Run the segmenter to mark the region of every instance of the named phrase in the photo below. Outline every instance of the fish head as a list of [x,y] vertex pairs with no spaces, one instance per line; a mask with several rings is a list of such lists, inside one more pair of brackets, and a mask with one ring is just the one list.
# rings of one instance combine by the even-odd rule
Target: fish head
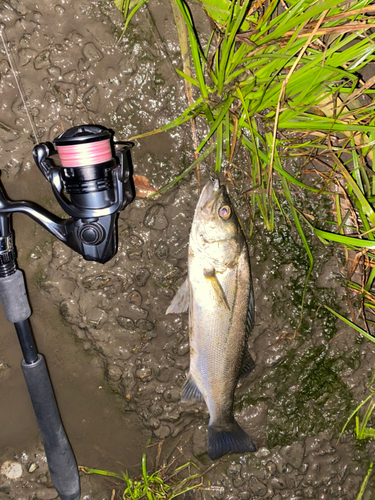
[[221,186],[218,179],[211,179],[206,184],[203,189],[196,208],[191,233],[191,243],[198,245],[200,249],[208,253],[217,261],[225,263],[232,262],[238,257],[244,242],[244,238],[239,223],[238,219],[225,187]]

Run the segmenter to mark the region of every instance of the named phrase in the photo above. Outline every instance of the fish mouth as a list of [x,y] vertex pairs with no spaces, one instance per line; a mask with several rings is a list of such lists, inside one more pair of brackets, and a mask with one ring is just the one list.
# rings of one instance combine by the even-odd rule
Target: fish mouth
[[220,180],[212,177],[211,177],[204,187],[201,194],[199,201],[199,208],[207,211],[211,211],[212,206],[219,192],[221,192],[224,186],[220,186]]

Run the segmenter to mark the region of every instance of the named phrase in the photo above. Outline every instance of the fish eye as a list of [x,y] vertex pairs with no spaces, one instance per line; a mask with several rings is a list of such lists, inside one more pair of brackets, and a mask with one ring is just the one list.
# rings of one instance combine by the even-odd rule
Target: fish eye
[[219,215],[222,219],[226,220],[230,218],[231,214],[231,208],[227,205],[223,205],[219,210]]

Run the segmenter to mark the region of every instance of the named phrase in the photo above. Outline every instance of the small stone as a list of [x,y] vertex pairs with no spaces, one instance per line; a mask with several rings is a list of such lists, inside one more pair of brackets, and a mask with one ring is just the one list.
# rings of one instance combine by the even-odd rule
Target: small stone
[[159,404],[155,402],[154,404],[149,407],[150,412],[151,412],[154,417],[157,417],[163,413],[163,409]]
[[300,442],[296,442],[291,445],[287,446],[280,449],[280,454],[285,458],[288,463],[297,469],[302,465],[304,454],[304,447]]
[[24,34],[21,38],[19,42],[19,45],[22,47],[28,47],[30,46],[30,42],[31,36],[28,34]]
[[32,59],[35,57],[36,51],[32,49],[28,48],[21,48],[18,52],[18,53],[20,64],[22,67],[27,65],[30,61]]
[[59,496],[58,495],[57,491],[53,488],[38,488],[35,492],[35,496],[37,500],[51,500],[55,499]]
[[152,373],[152,369],[147,367],[143,367],[137,370],[136,371],[136,377],[142,380],[148,379],[151,377]]
[[98,48],[96,47],[94,43],[90,42],[84,45],[83,52],[84,56],[89,60],[93,60],[98,61],[103,57],[102,54]]
[[34,62],[34,68],[37,70],[50,66],[50,52],[49,50],[45,50],[35,57]]
[[113,381],[119,381],[122,375],[122,371],[121,368],[115,365],[112,365],[108,367],[108,372],[107,374],[109,379]]
[[6,378],[10,375],[10,367],[6,362],[0,361],[0,380],[4,380]]
[[277,467],[275,463],[271,461],[268,461],[266,464],[265,468],[266,470],[266,477],[268,478],[275,475],[277,471]]
[[65,8],[61,5],[56,5],[54,9],[57,14],[61,16],[64,15],[65,11]]
[[17,462],[7,461],[5,461],[2,465],[0,469],[0,474],[5,475],[7,479],[15,480],[20,478],[21,477],[22,477],[23,470],[22,469],[22,465]]
[[69,105],[74,105],[76,101],[77,97],[77,93],[76,86],[75,84],[63,82],[59,82],[58,84],[55,84],[53,88],[57,95],[64,104]]
[[166,402],[170,403],[173,402],[179,402],[181,399],[181,394],[180,389],[174,388],[170,389],[166,389],[168,390],[164,391],[163,396]]
[[34,462],[30,463],[27,467],[27,469],[29,473],[33,473],[39,466]]
[[140,293],[138,291],[134,290],[129,294],[128,299],[129,302],[134,304],[138,306],[140,306],[142,302],[142,297]]
[[148,426],[152,428],[153,429],[158,429],[160,426],[160,421],[156,419],[153,419],[153,418],[148,421]]
[[101,274],[102,275],[97,275],[87,276],[83,278],[82,283],[83,287],[87,289],[96,290],[104,288],[104,287],[112,285],[111,279],[112,281],[113,276],[109,275]]
[[154,432],[155,436],[161,439],[163,439],[167,438],[170,434],[171,433],[170,428],[166,425],[161,425],[158,429],[154,430]]
[[81,72],[87,71],[90,67],[90,62],[86,59],[80,59],[78,62],[78,70]]
[[239,499],[242,500],[250,500],[250,493],[247,491],[241,491],[239,495]]
[[138,249],[136,250],[132,249],[127,252],[127,257],[128,255],[129,260],[140,260],[142,259],[143,251],[142,249]]
[[135,277],[136,282],[140,287],[145,286],[150,276],[150,271],[146,268],[141,268],[136,272]]
[[92,346],[90,341],[84,341],[82,345],[84,350],[86,351],[90,350]]
[[259,496],[260,497],[264,496],[267,492],[267,488],[265,484],[260,481],[257,477],[253,476],[252,475],[249,479],[249,485],[251,493],[255,496]]
[[83,39],[83,36],[77,32],[72,32],[70,36],[71,39],[75,44],[80,45]]
[[240,476],[241,472],[241,465],[239,464],[231,464],[226,471],[228,476],[233,478],[237,478]]
[[169,254],[169,248],[167,244],[163,241],[160,241],[155,253],[157,257],[161,260],[163,260],[167,258]]
[[169,380],[171,372],[170,371],[169,367],[163,366],[165,367],[158,367],[158,366],[154,368],[155,375],[158,381],[162,382],[166,382]]
[[100,98],[98,89],[96,86],[92,86],[84,95],[82,100],[87,110],[94,112],[97,112],[99,108],[100,102]]
[[201,455],[207,452],[207,440],[208,428],[207,426],[204,426],[196,428],[193,434],[193,451],[194,455],[199,457]]
[[56,100],[56,96],[52,93],[48,91],[47,91],[44,96],[44,100],[49,103],[55,103],[57,99]]
[[161,231],[167,228],[169,224],[165,214],[165,210],[162,204],[155,204],[148,209],[145,215],[143,223],[148,228]]
[[133,330],[135,327],[135,325],[132,319],[121,316],[118,316],[116,319],[117,323],[123,328],[127,329],[128,330]]
[[154,324],[149,321],[144,319],[141,319],[137,321],[136,325],[138,329],[142,332],[149,332],[153,330],[154,328]]
[[129,312],[135,320],[142,319],[146,319],[148,315],[148,311],[142,308],[135,305],[136,304],[131,304],[129,307]]
[[144,243],[142,239],[135,235],[131,235],[129,238],[129,242],[134,246],[138,247],[143,245]]
[[5,142],[16,140],[19,138],[20,134],[18,131],[8,126],[4,123],[0,121],[0,139],[4,141]]
[[9,178],[11,178],[16,177],[19,172],[21,171],[23,163],[19,161],[14,158],[13,158],[4,166],[4,170],[6,171]]
[[87,315],[87,323],[92,327],[96,329],[101,329],[104,324],[107,320],[108,316],[106,312],[103,310],[99,308],[95,308],[90,311]]
[[189,350],[189,344],[187,341],[186,343],[180,344],[179,345],[177,350],[177,354],[181,356],[185,355]]
[[73,82],[77,77],[77,71],[75,69],[68,72],[63,75],[64,80],[68,82]]

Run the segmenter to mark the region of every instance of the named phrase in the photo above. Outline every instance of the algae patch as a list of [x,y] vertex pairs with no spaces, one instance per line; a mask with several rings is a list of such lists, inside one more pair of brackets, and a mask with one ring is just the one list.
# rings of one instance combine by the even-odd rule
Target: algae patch
[[[263,376],[252,383],[246,394],[243,395],[237,405],[238,409],[253,403],[265,402],[268,407],[267,436],[267,445],[270,449],[277,445],[287,445],[293,442],[326,430],[332,430],[338,435],[348,416],[353,409],[353,400],[352,393],[341,379],[340,374],[346,366],[354,368],[359,355],[358,350],[353,351],[350,357],[345,356],[333,357],[326,345],[308,347],[304,352],[297,348],[290,351],[282,361],[265,372]],[[272,398],[269,394],[269,387],[273,388]]]

